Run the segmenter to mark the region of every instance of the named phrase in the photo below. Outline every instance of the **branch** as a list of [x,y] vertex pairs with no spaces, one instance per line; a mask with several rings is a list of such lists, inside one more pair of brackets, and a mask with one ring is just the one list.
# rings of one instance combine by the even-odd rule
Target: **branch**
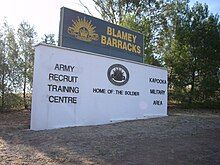
[[108,5],[106,4],[101,0],[98,1],[98,2],[94,0],[92,1],[95,2],[96,5],[100,8],[101,12],[98,10],[97,9],[97,7],[95,7],[97,11],[100,13],[101,13],[102,18],[106,20],[107,21],[111,21],[109,22],[114,23],[115,22],[113,18],[111,13],[110,8],[106,7]]
[[87,10],[89,14],[93,16],[93,15],[90,11],[87,6],[83,4],[81,0],[79,0],[80,4]]

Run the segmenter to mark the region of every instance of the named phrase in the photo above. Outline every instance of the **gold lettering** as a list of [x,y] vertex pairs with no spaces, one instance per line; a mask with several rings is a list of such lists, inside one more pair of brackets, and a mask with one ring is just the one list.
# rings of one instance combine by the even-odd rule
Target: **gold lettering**
[[117,38],[117,36],[114,28],[112,28],[112,36]]
[[132,35],[128,33],[128,39],[126,39],[130,42],[132,42]]
[[122,31],[121,37],[122,39],[127,40],[128,36],[127,33]]
[[101,44],[106,44],[106,36],[101,35]]
[[106,45],[112,46],[111,39],[111,37],[108,37]]
[[128,49],[128,51],[132,51],[132,47],[131,43],[128,43],[127,47]]
[[118,48],[122,49],[122,41],[120,40],[118,40]]
[[117,35],[118,38],[121,38],[121,32],[122,31],[118,30]]
[[118,38],[134,43],[136,43],[137,36],[120,30],[117,30],[117,29],[107,26],[107,35],[112,36],[116,38]]
[[137,36],[135,35],[133,35],[133,43],[137,42],[136,41]]
[[132,47],[132,51],[136,53],[136,46],[138,46],[133,44]]
[[[107,28],[107,34],[111,36],[116,35],[117,35],[116,38],[110,37],[103,35],[101,35],[101,41],[100,39],[101,44],[106,45],[113,47],[114,47],[125,50],[131,52],[137,53],[141,55],[142,51],[141,47],[132,43],[135,42],[136,42],[136,40],[137,36],[127,33],[124,32],[119,30],[117,32],[114,28],[108,27]],[[131,42],[129,42],[127,42],[117,39],[118,38],[122,38],[120,39],[126,40]]]
[[117,47],[117,42],[118,40],[114,38],[112,40],[112,46]]
[[107,27],[107,35],[110,35],[111,37],[112,33],[112,28],[108,26]]
[[123,49],[126,50],[127,50],[127,47],[126,42],[123,42]]
[[137,53],[140,54],[141,53],[141,49],[140,46],[137,46]]

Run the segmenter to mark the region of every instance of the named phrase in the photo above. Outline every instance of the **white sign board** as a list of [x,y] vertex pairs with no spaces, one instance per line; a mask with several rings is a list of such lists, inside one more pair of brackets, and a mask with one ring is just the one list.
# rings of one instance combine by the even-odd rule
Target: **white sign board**
[[33,88],[31,118],[31,130],[38,130],[49,129],[73,126],[79,126],[105,124],[118,121],[140,119],[152,117],[167,116],[167,71],[164,69],[130,61],[113,58],[87,52],[40,44],[35,47],[34,75]]

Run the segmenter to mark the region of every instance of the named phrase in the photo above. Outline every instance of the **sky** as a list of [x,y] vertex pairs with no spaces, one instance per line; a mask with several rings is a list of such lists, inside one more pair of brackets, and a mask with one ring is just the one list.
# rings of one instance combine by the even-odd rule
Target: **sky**
[[[100,18],[100,16],[94,6],[95,6],[92,0],[37,0],[0,0],[0,25],[1,25],[5,17],[8,22],[11,25],[16,29],[21,21],[26,21],[30,24],[34,26],[38,34],[38,40],[43,37],[44,34],[49,34],[51,33],[56,35],[57,38],[59,29],[60,8],[64,6],[71,9],[88,14],[90,13],[86,10],[80,2],[81,1],[84,5],[88,7],[92,15],[96,17]],[[220,0],[191,0],[190,4],[194,4],[196,1],[208,4],[210,11],[215,14],[216,13],[220,14]]]
[[[80,4],[79,0],[0,0],[0,26],[6,16],[6,21],[16,29],[18,26],[22,21],[26,21],[30,24],[34,26],[38,34],[38,39],[42,38],[44,34],[50,34],[50,33],[58,35],[59,31],[60,9],[60,8],[64,6],[84,13],[89,14],[85,8]],[[81,0],[81,2],[87,6],[93,15],[94,16],[99,16],[99,14],[95,8],[92,0]]]

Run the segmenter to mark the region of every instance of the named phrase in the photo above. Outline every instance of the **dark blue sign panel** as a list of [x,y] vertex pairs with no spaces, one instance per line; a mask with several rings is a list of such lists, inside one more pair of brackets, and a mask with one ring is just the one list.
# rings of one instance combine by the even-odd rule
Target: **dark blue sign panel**
[[76,11],[63,7],[61,10],[61,15],[59,35],[59,46],[77,49],[106,55],[135,61],[139,62],[143,62],[143,35],[139,33],[133,31],[114,24],[109,23],[105,21],[92,17]]

